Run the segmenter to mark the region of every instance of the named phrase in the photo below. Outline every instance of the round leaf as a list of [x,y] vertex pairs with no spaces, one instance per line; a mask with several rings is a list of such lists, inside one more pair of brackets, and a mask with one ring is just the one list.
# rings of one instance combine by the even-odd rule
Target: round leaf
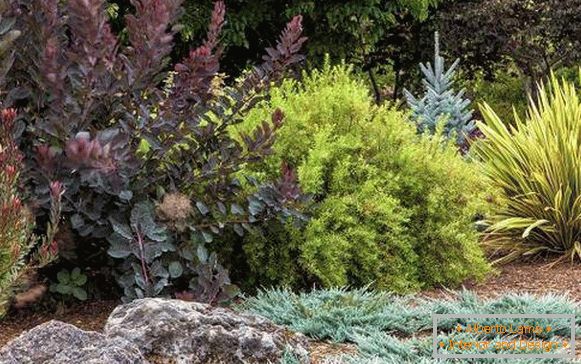
[[176,261],[174,261],[170,263],[168,269],[171,277],[173,278],[177,278],[181,276],[183,272],[183,268],[180,262]]

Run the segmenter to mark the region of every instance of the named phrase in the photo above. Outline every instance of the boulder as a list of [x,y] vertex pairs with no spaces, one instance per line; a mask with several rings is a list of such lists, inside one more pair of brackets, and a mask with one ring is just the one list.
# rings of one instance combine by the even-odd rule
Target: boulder
[[136,364],[147,363],[137,347],[121,337],[109,338],[100,333],[82,330],[72,325],[54,320],[42,324],[22,334],[10,342],[0,350],[0,364],[70,364],[74,363],[93,364]]
[[293,333],[259,316],[241,314],[231,310],[199,303],[177,300],[154,298],[148,298],[134,301],[117,307],[110,316],[105,327],[105,335],[112,338],[126,339],[137,345],[144,355],[163,362],[188,363],[277,363],[285,351],[290,352],[304,363],[308,363],[308,340],[302,335]]

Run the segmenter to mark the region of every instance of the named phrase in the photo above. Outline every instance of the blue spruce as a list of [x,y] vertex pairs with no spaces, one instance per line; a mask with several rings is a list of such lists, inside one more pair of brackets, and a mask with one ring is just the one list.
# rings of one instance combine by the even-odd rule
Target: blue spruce
[[435,52],[433,69],[430,63],[419,65],[424,77],[423,82],[426,91],[421,99],[413,96],[408,90],[403,90],[412,113],[412,118],[417,124],[419,132],[426,132],[434,133],[438,122],[445,119],[444,130],[445,134],[451,136],[455,131],[458,144],[462,145],[470,134],[475,130],[475,123],[472,119],[473,110],[469,108],[470,100],[464,98],[464,88],[455,94],[452,87],[455,70],[459,63],[458,58],[449,69],[445,71],[444,60],[440,55],[438,33],[435,32]]

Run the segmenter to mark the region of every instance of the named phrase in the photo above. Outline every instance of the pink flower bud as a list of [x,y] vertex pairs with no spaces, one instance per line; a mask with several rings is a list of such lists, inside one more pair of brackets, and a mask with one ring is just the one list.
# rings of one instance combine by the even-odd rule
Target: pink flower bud
[[55,199],[60,198],[64,192],[63,186],[61,182],[57,181],[54,181],[50,183],[50,192],[51,196]]

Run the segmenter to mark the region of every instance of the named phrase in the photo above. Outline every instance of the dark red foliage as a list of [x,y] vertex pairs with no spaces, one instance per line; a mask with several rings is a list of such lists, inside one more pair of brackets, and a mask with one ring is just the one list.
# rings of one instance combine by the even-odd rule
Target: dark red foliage
[[[39,214],[46,214],[57,190],[65,191],[62,197],[63,224],[74,233],[73,241],[79,241],[76,266],[92,265],[101,271],[110,261],[104,253],[118,259],[115,273],[128,298],[159,294],[183,285],[182,273],[197,283],[188,287],[200,297],[211,300],[222,296],[230,282],[216,258],[193,257],[192,251],[198,251],[226,229],[232,228],[238,233],[250,223],[294,214],[285,204],[298,197],[293,174],[287,170],[281,183],[265,184],[249,197],[235,176],[245,165],[259,161],[271,152],[276,132],[283,120],[283,112],[275,111],[270,122],[263,123],[239,142],[229,134],[229,126],[241,121],[243,116],[261,97],[273,81],[281,80],[285,69],[305,59],[299,53],[304,41],[300,16],[293,18],[282,33],[275,47],[267,49],[262,64],[254,68],[239,84],[217,90],[220,54],[219,39],[225,16],[224,1],[216,1],[205,41],[176,66],[165,64],[173,45],[182,0],[130,0],[136,11],[126,16],[127,42],[111,31],[103,0],[14,0],[20,16],[15,25],[23,32],[14,52],[17,56],[12,70],[6,77],[7,103],[21,105],[25,130],[20,140],[27,157],[26,181],[32,198],[39,207]],[[197,208],[185,230],[170,231],[158,221],[153,203],[168,192],[184,196]],[[173,276],[167,275],[170,262]],[[163,87],[165,79],[171,87]]]

